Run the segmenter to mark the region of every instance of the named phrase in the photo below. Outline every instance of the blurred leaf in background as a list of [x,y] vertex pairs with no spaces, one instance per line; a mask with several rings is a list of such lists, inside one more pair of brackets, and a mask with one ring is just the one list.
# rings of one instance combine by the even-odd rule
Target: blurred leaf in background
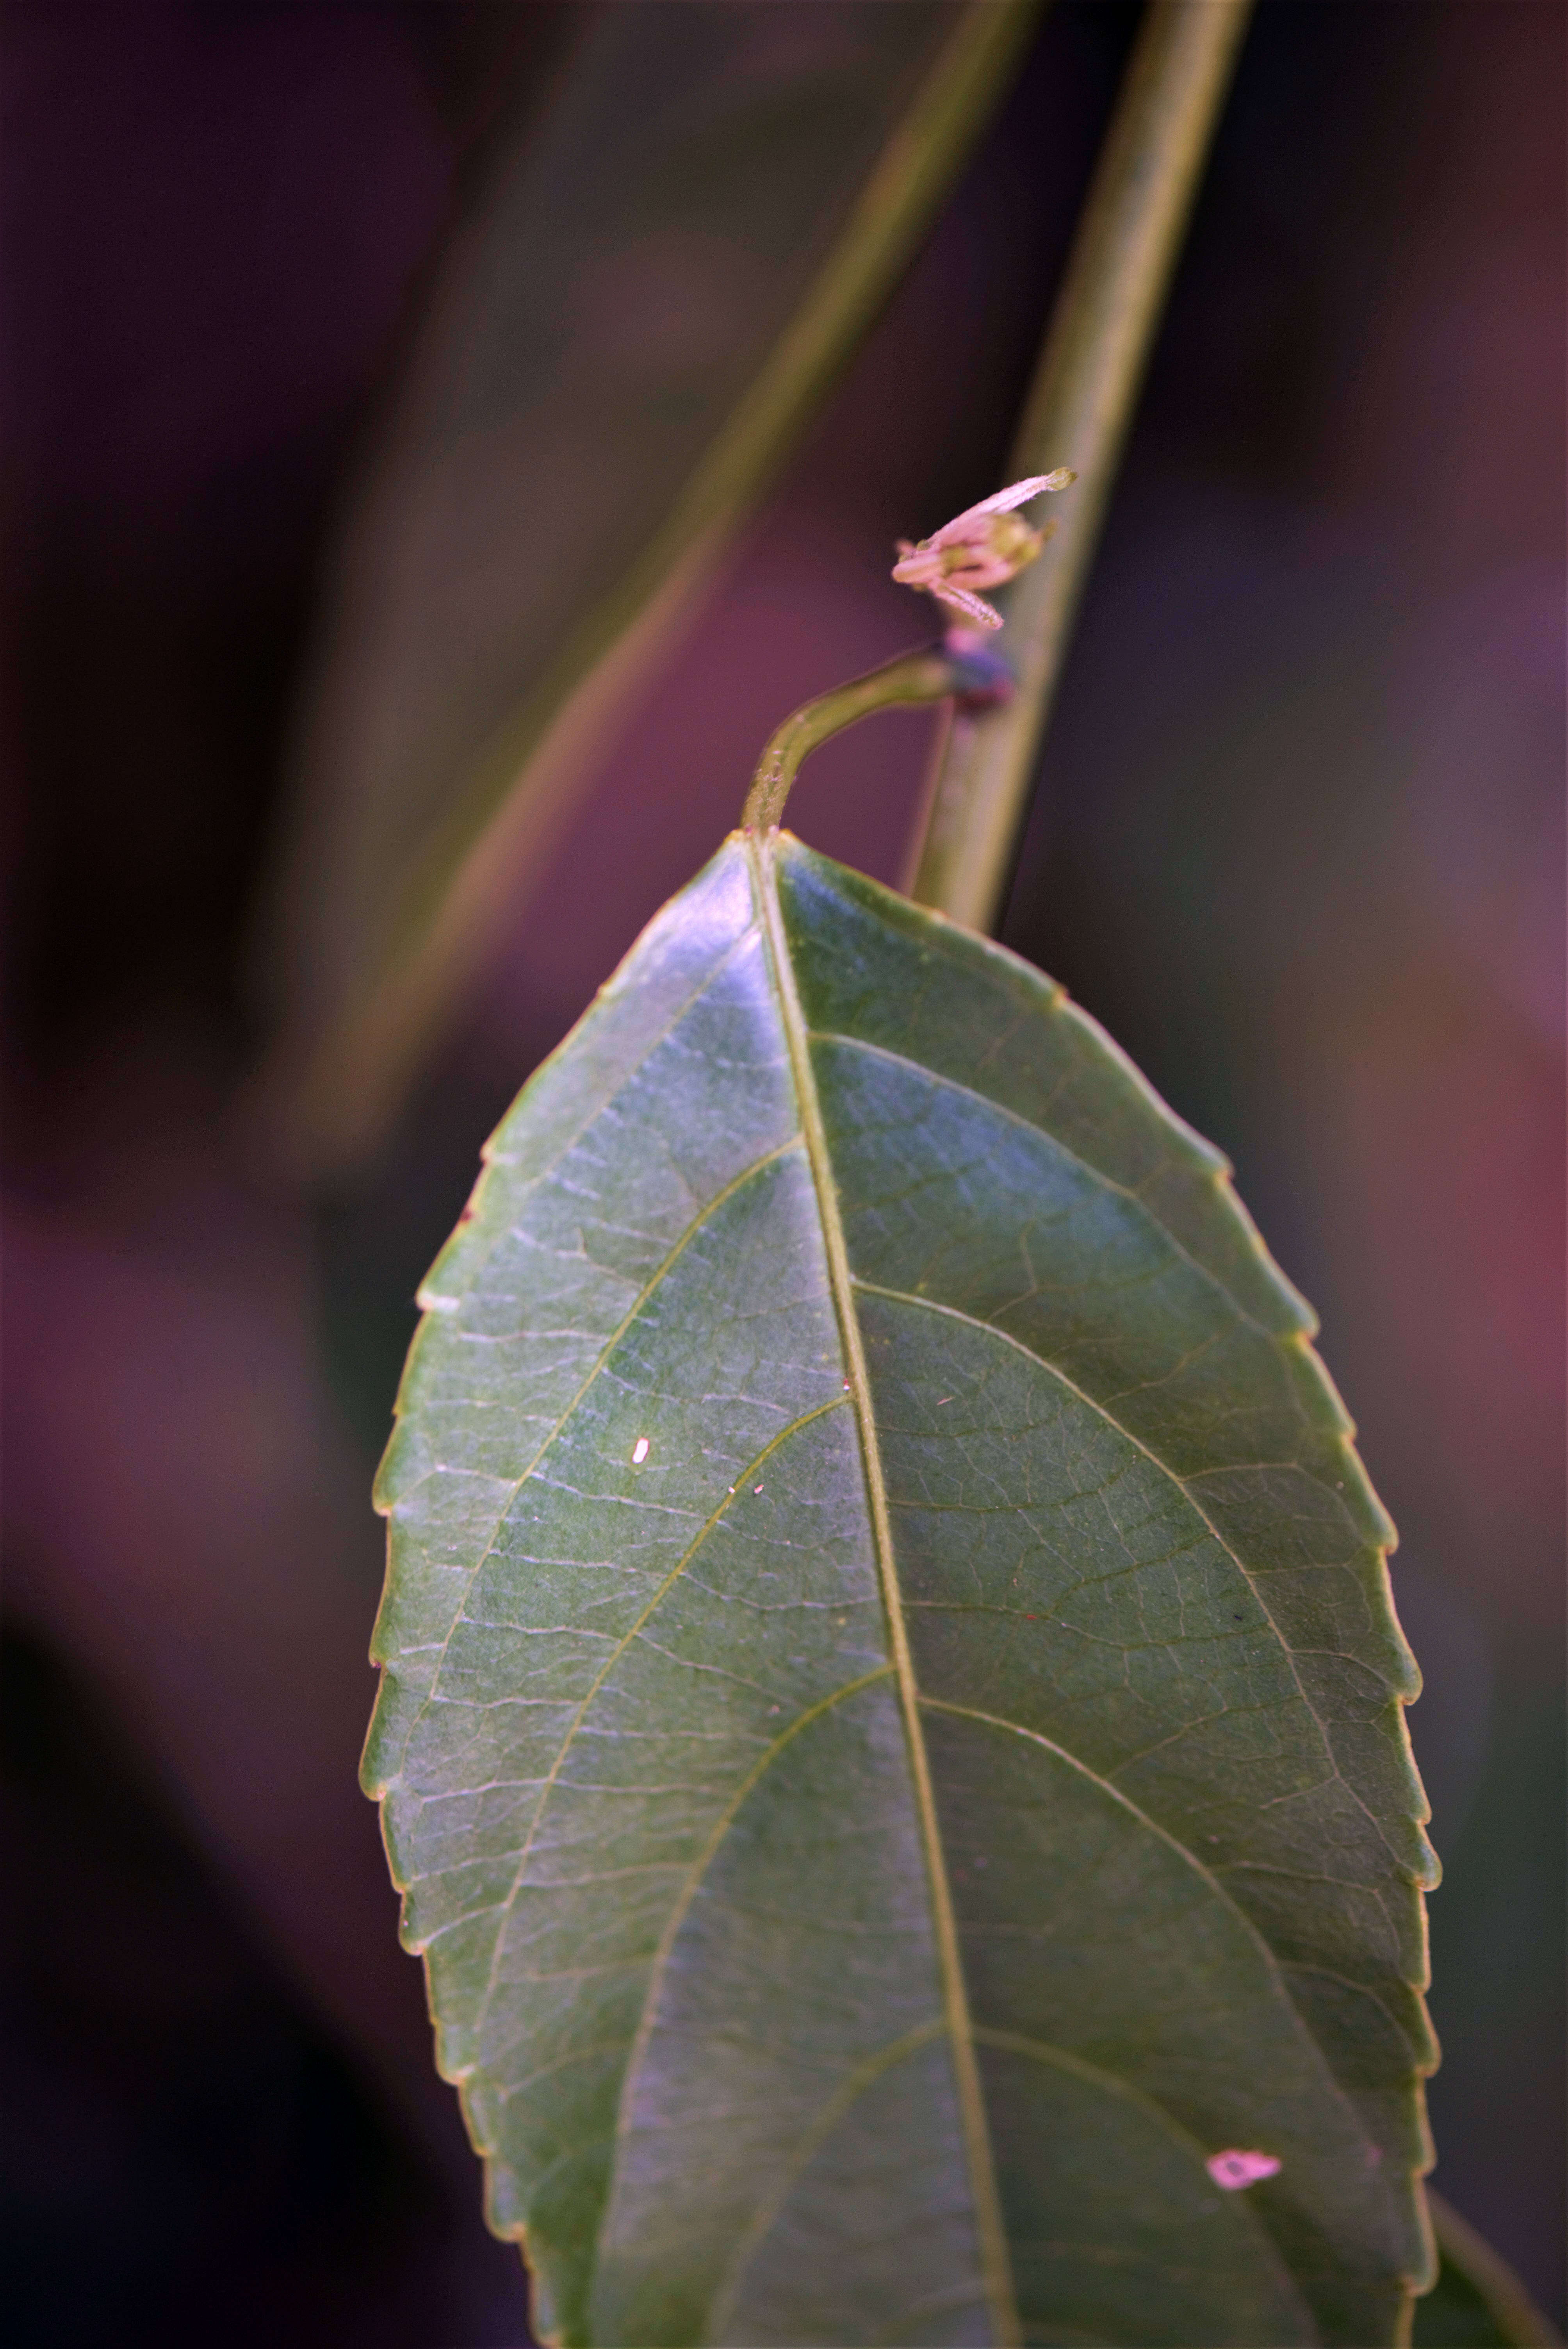
[[273,954],[284,1027],[272,1081],[285,1154],[315,1168],[355,1155],[385,1124],[417,1055],[552,841],[620,700],[659,655],[720,547],[750,509],[894,281],[995,104],[1038,10],[1035,0],[909,0],[789,8],[757,0],[709,8],[651,1],[583,13],[579,39],[551,88],[497,160],[489,196],[448,259],[377,465],[363,491],[338,564],[327,656],[313,696]]

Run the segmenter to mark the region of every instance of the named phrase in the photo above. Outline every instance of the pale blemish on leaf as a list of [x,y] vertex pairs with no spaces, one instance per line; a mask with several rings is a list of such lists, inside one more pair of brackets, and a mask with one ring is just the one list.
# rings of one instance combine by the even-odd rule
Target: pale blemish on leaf
[[1226,2149],[1209,2158],[1205,2165],[1211,2177],[1224,2191],[1237,2191],[1279,2173],[1283,2165],[1277,2158],[1258,2150]]

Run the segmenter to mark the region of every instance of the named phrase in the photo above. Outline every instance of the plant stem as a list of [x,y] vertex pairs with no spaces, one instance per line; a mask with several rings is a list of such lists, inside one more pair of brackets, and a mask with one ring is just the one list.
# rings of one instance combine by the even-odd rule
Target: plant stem
[[806,757],[828,739],[882,708],[934,700],[955,692],[960,681],[941,647],[923,647],[801,705],[777,728],[759,759],[743,811],[742,826],[758,833],[778,826],[798,771]]
[[1034,765],[1123,443],[1198,183],[1253,0],[1150,0],[1098,168],[1013,448],[1009,478],[1072,464],[1080,479],[1063,501],[1058,530],[1039,558],[1005,595],[1007,647],[1017,669],[1017,692],[1003,709],[954,718],[932,783],[912,895],[978,929],[993,929],[1001,911],[1030,793]]

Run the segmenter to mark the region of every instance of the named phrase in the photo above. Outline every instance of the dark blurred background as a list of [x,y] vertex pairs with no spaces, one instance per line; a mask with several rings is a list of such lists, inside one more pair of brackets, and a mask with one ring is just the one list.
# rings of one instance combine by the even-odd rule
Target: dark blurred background
[[[527,2337],[515,2256],[485,2235],[454,2098],[435,2081],[418,1970],[395,1943],[395,1903],[354,1765],[373,1692],[365,1654],[381,1572],[369,1477],[411,1325],[413,1288],[468,1192],[479,1142],[657,904],[735,821],[751,761],[775,719],[806,695],[918,638],[927,621],[886,579],[891,540],[931,529],[1003,477],[1008,432],[1137,13],[1113,0],[1062,0],[901,289],[656,679],[625,715],[548,871],[370,1165],[306,1196],[263,1174],[233,1102],[264,1039],[251,972],[309,664],[327,657],[323,580],[446,250],[587,13],[547,5],[10,5],[5,11],[5,1590],[4,2142],[8,2331],[14,2344],[511,2349]],[[1429,1692],[1411,1718],[1448,1873],[1432,1903],[1438,2182],[1561,2316],[1563,2202],[1563,11],[1555,0],[1263,0],[1216,148],[1061,697],[1006,926],[1234,1158],[1243,1195],[1318,1309],[1326,1354],[1402,1535],[1395,1588]],[[927,721],[891,717],[807,771],[791,820],[815,845],[892,878],[919,785]]]

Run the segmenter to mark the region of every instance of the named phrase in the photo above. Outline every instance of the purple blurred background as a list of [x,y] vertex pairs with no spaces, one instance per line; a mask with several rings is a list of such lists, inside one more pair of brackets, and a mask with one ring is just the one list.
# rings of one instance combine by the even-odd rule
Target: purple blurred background
[[[1008,430],[1137,11],[1063,0],[917,264],[656,681],[378,1162],[330,1195],[302,1199],[257,1178],[231,1103],[262,1040],[245,982],[320,578],[445,245],[581,12],[543,5],[12,5],[5,17],[8,789],[3,1820],[8,1890],[0,2022],[9,2093],[6,2300],[16,2349],[280,2338],[305,2349],[505,2349],[527,2337],[514,2255],[487,2237],[356,1767],[381,1537],[367,1505],[417,1282],[467,1194],[480,1140],[655,908],[735,821],[752,757],[794,701],[919,638],[928,624],[886,577],[889,553],[1002,478]],[[1051,734],[1005,934],[1111,1028],[1181,1112],[1232,1153],[1246,1199],[1325,1323],[1324,1350],[1402,1534],[1395,1586],[1429,1692],[1411,1719],[1448,1875],[1433,1902],[1437,2181],[1561,2314],[1563,2208],[1563,426],[1564,13],[1554,0],[1335,7],[1265,0],[1244,50]],[[830,748],[808,771],[791,812],[815,845],[887,878],[901,865],[927,720],[892,717]]]

